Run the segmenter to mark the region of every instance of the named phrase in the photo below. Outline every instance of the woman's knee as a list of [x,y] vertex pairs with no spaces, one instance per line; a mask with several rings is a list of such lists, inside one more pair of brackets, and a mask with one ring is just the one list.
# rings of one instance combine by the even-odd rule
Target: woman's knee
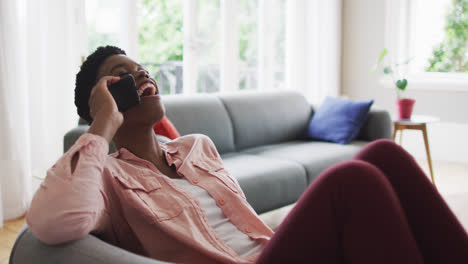
[[354,159],[359,160],[369,161],[384,160],[388,160],[396,158],[404,158],[406,159],[412,156],[400,146],[392,141],[387,139],[380,139],[370,143],[365,147],[356,155]]
[[375,166],[364,161],[357,160],[353,160],[340,163],[328,169],[318,177],[305,193],[304,198],[301,198],[302,203],[306,204],[311,201],[316,201],[329,202],[332,204],[336,214],[342,220],[350,210],[373,208],[375,205],[384,201],[388,201],[389,197],[394,197],[394,191],[391,184],[385,175]]
[[366,147],[364,147],[362,151],[370,150],[386,152],[391,151],[404,151],[404,149],[400,146],[391,140],[387,139],[380,139],[369,143]]

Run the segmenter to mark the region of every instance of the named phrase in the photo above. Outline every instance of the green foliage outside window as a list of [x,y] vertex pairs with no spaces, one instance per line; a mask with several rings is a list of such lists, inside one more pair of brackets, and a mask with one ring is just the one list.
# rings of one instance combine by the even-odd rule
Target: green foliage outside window
[[[184,0],[139,0],[138,5],[138,62],[145,67],[158,82],[162,93],[173,93],[181,92],[182,87],[183,57],[183,30]],[[257,47],[257,16],[258,0],[239,0],[239,37],[240,81],[239,85],[241,89],[249,87],[256,87]],[[120,46],[118,29],[114,28],[112,32],[97,32],[96,14],[91,15],[88,24],[88,43],[91,54],[99,45],[113,45]],[[197,12],[199,39],[207,41],[210,37],[205,34],[213,31],[216,26],[211,23],[206,23],[207,10],[220,12],[220,0],[199,0],[199,8]],[[207,69],[205,73],[201,67],[199,75],[200,82],[219,81],[219,70]],[[96,5],[96,0],[86,0],[93,9],[99,8],[98,13],[108,5],[109,0],[99,0]],[[275,34],[275,42],[280,47],[284,46],[284,25],[282,25],[281,35]],[[209,61],[219,57],[209,54],[201,58],[205,63],[218,63]],[[280,65],[284,64],[284,54],[277,54]],[[279,0],[275,2],[284,6],[284,0]],[[214,50],[216,43],[211,44]],[[216,82],[212,85],[219,87]],[[204,83],[203,87],[208,86]]]
[[427,72],[468,72],[468,52],[467,48],[468,40],[468,0],[453,0],[452,4],[446,16],[445,36],[443,41],[438,46],[434,48],[432,56],[429,59],[429,65],[426,69]]
[[153,74],[157,73],[160,64],[169,61],[182,61],[183,57],[183,34],[182,30],[183,22],[183,0],[141,0],[139,8],[138,34],[139,40],[139,62],[146,67]]

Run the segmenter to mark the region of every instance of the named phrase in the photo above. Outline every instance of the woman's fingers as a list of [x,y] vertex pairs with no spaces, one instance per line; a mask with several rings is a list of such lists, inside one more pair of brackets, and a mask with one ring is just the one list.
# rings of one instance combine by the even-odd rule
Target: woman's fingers
[[110,78],[105,80],[107,80],[107,85],[109,86],[114,83],[118,82],[120,79],[120,77],[116,76],[107,76],[105,77],[110,77]]
[[118,111],[116,104],[111,94],[108,89],[109,86],[114,83],[119,81],[121,77],[111,76],[105,76],[100,79],[92,89],[90,95],[88,102],[90,109],[90,115],[93,119],[98,110],[105,109],[110,113],[114,111]]
[[95,89],[108,89],[108,85],[109,86],[114,83],[119,81],[120,79],[120,77],[116,76],[103,76],[93,88],[91,92],[91,96],[92,95]]

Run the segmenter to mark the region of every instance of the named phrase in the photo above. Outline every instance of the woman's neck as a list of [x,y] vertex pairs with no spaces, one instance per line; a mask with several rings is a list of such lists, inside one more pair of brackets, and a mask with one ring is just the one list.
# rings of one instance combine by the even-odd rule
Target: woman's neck
[[152,127],[139,127],[131,126],[131,127],[123,125],[123,126],[119,128],[114,137],[113,140],[118,150],[119,148],[125,148],[137,156],[148,161],[152,162],[157,168],[161,169],[162,166],[167,166],[164,155],[163,151],[160,147],[155,134]]

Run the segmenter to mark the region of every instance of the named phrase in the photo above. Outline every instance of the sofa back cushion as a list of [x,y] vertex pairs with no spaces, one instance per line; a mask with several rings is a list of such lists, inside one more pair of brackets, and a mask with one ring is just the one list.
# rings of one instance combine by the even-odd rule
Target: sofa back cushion
[[241,150],[257,146],[282,142],[302,138],[306,130],[308,122],[313,114],[313,108],[307,101],[304,96],[297,92],[291,91],[282,91],[280,92],[245,92],[222,95],[220,97],[224,104],[231,118],[233,126],[235,145],[237,150]]
[[223,104],[217,96],[208,94],[201,95],[166,95],[162,97],[162,101],[166,109],[166,116],[173,124],[181,136],[189,134],[198,133],[206,135],[214,142],[219,153],[225,153],[235,151],[232,125],[231,121]]

